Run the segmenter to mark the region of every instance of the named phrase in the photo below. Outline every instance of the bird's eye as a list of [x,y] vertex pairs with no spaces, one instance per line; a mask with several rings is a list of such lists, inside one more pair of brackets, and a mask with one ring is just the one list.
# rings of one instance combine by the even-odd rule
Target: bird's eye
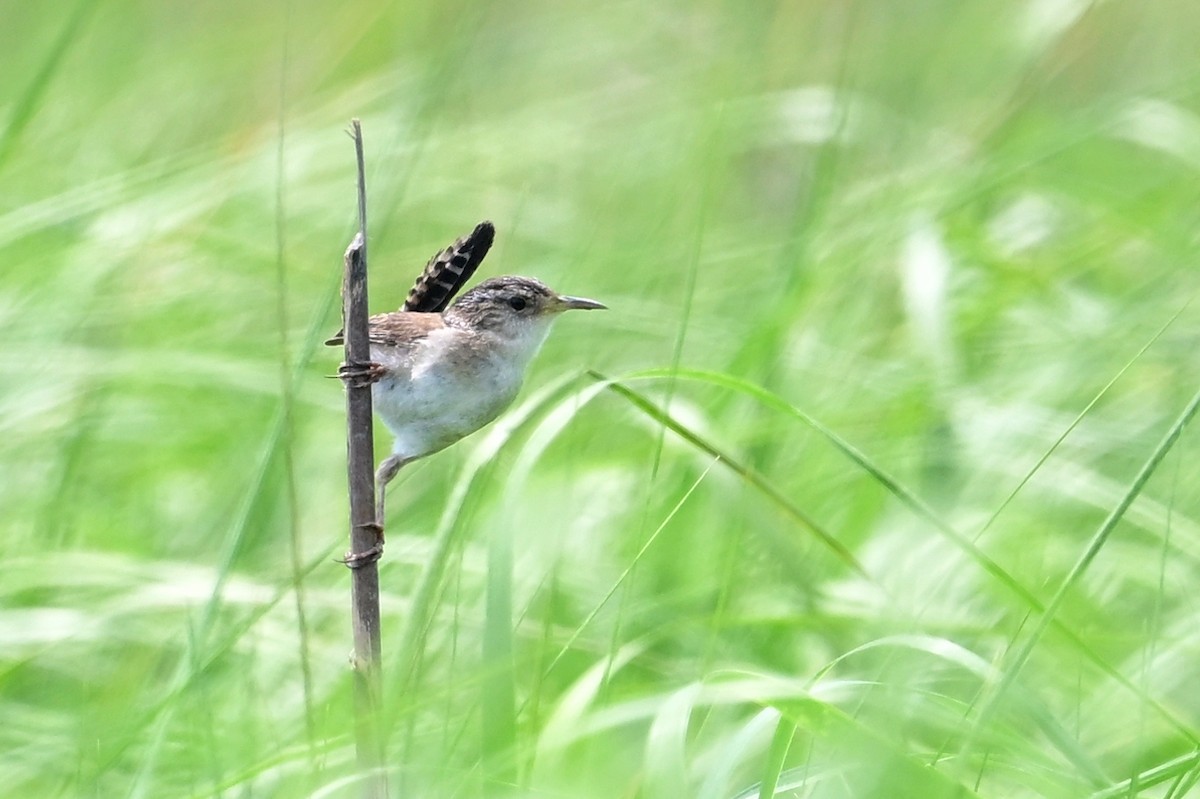
[[508,303],[513,310],[518,311],[524,310],[527,306],[527,302],[523,297],[517,296],[509,297]]

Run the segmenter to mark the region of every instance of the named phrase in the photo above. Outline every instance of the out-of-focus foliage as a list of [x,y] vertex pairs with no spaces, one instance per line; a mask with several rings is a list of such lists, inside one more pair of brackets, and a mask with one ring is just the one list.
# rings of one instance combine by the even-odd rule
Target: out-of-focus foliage
[[345,542],[344,420],[334,352],[318,345],[336,326],[341,254],[354,228],[353,151],[341,129],[361,116],[367,145],[373,307],[396,308],[426,257],[486,217],[500,233],[481,274],[522,273],[609,304],[611,311],[563,319],[536,362],[520,402],[498,425],[406,471],[393,487],[382,577],[391,782],[396,797],[1185,797],[1200,776],[1195,585],[1200,584],[1196,436],[1180,427],[1198,386],[1197,232],[1200,228],[1200,14],[1182,1],[652,3],[78,3],[58,8],[8,1],[0,10],[0,509],[0,783],[11,796],[355,797],[346,572],[334,563]]

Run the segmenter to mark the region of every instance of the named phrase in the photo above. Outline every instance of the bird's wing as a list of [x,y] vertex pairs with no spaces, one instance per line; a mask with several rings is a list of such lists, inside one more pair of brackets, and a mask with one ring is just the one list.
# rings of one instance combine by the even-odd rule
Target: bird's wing
[[[404,347],[408,347],[423,339],[435,330],[443,328],[447,325],[440,313],[413,313],[400,311],[370,316],[368,334],[370,343]],[[324,343],[331,346],[344,344],[344,333],[340,331]]]
[[451,300],[474,273],[491,247],[495,237],[495,228],[489,220],[478,224],[470,234],[457,240],[449,247],[435,255],[428,263],[406,298],[402,311],[425,313],[439,313],[445,310]]

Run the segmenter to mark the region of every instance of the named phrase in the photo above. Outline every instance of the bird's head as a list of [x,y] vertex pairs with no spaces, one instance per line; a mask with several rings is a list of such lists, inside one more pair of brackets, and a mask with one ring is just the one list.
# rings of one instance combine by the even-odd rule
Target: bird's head
[[448,323],[490,333],[517,343],[539,345],[544,338],[552,321],[562,312],[574,309],[605,309],[605,305],[593,300],[559,294],[534,278],[515,276],[505,276],[486,280],[461,296],[445,313]]

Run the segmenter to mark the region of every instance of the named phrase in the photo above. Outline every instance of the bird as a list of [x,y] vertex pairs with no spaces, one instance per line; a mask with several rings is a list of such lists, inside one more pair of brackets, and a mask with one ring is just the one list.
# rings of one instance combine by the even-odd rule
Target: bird
[[[486,279],[454,300],[455,295],[469,280],[494,242],[495,227],[488,220],[431,258],[399,310],[369,317],[370,363],[341,365],[338,375],[350,385],[372,385],[372,409],[395,439],[390,453],[380,464],[375,475],[377,544],[374,558],[382,552],[386,487],[405,465],[442,450],[492,422],[512,403],[521,388],[527,367],[547,337],[553,322],[563,311],[605,309],[606,305],[591,299],[560,294],[533,277],[505,276]],[[344,344],[342,330],[324,342],[331,346]]]

